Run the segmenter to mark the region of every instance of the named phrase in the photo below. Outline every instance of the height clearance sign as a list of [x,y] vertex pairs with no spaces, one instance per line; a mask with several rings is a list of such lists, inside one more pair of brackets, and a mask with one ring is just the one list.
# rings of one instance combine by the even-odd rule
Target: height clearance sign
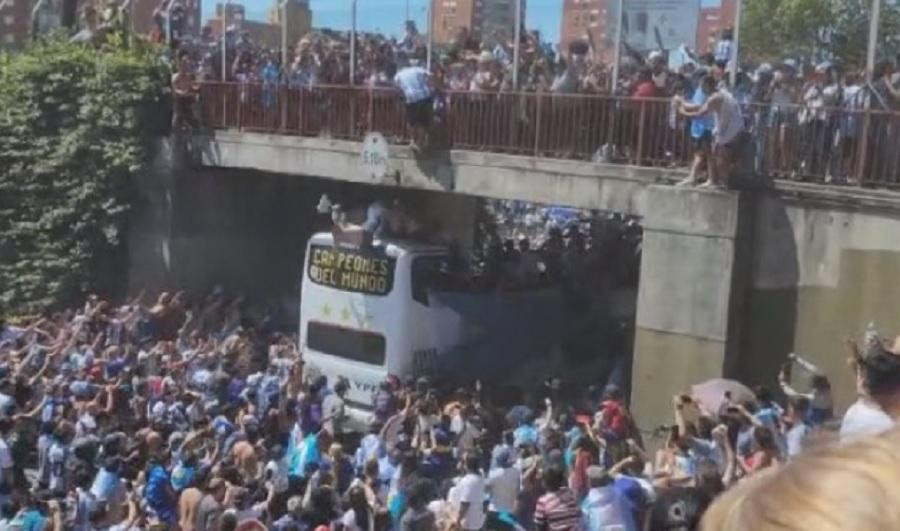
[[345,291],[375,295],[387,295],[393,287],[395,263],[395,259],[386,256],[381,249],[369,249],[365,252],[322,245],[311,245],[308,263],[308,277],[317,284]]
[[674,50],[684,45],[690,48],[695,47],[700,7],[700,0],[623,0],[623,39],[633,48],[639,51],[660,50]]

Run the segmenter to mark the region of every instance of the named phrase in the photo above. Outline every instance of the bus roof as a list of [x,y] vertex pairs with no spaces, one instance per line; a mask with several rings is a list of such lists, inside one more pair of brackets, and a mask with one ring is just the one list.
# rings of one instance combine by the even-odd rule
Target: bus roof
[[[397,253],[400,254],[421,254],[446,253],[449,249],[445,246],[410,240],[398,239],[384,239],[375,241],[375,245],[384,245],[389,254]],[[333,235],[329,232],[321,232],[313,235],[309,243],[323,245],[334,245],[334,240]]]

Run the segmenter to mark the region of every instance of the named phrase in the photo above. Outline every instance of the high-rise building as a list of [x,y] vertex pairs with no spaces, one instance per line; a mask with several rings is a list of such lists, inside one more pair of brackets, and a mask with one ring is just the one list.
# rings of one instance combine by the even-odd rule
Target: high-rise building
[[[222,4],[216,4],[216,15],[206,22],[213,36],[217,37],[221,35],[223,23],[222,17],[225,13],[225,28],[233,27],[240,32],[246,32],[254,42],[259,43],[270,48],[279,48],[281,44],[281,27],[282,9],[279,4],[279,0],[274,0],[273,5],[269,12],[269,22],[248,20],[245,15],[244,5],[234,3]],[[287,17],[287,41],[289,46],[295,45],[300,38],[311,30],[312,15],[309,6],[308,0],[287,0],[284,10]]]
[[612,0],[563,0],[563,9],[560,45],[562,50],[567,50],[572,42],[579,41],[588,42],[593,46],[597,59],[609,63],[614,60],[616,16],[616,2]]
[[279,27],[279,31],[282,23],[282,16],[286,17],[287,25],[287,39],[289,46],[293,46],[305,35],[311,30],[312,24],[312,14],[308,0],[288,0],[282,9],[278,0],[276,0],[270,9],[269,14],[269,23]]
[[432,0],[432,13],[434,29],[434,42],[441,44],[449,43],[464,29],[474,38],[491,46],[498,42],[507,42],[513,39],[515,28],[515,17],[516,1],[521,1],[522,21],[525,17],[526,0]]
[[[152,32],[156,24],[153,19],[153,15],[157,8],[161,8],[161,0],[131,0],[131,11],[132,27],[137,34],[148,34]],[[183,30],[186,34],[193,35],[199,35],[202,24],[202,4],[201,0],[175,0],[184,10]]]
[[723,30],[734,27],[735,16],[736,12],[735,0],[721,0],[719,6],[701,7],[697,30],[696,51],[699,53],[705,53],[714,51],[716,43],[721,35]]
[[24,45],[29,34],[31,5],[31,0],[0,0],[0,35],[0,50],[14,50],[19,49]]

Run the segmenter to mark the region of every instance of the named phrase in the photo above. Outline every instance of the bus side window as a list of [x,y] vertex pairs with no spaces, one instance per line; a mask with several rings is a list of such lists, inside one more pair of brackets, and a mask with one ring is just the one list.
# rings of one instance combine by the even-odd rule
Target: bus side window
[[443,257],[433,256],[423,256],[412,259],[411,267],[412,299],[426,306],[429,306],[428,294],[429,290],[433,289],[439,281],[440,270],[440,266],[444,259]]

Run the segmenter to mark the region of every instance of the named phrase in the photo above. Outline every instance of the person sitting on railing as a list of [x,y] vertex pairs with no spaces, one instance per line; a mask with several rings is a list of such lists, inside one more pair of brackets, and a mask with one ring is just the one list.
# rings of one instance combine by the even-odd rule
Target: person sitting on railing
[[406,118],[412,130],[412,136],[410,147],[415,151],[420,151],[420,146],[427,148],[429,140],[429,131],[432,119],[434,90],[430,78],[431,74],[419,64],[422,50],[418,50],[415,56],[410,59],[410,64],[398,72],[394,79],[396,86],[403,92],[406,103]]
[[681,96],[675,96],[674,101],[681,114],[690,117],[696,117],[711,115],[714,121],[713,144],[714,161],[709,167],[709,180],[701,187],[721,188],[725,187],[733,165],[740,152],[745,125],[740,106],[737,101],[725,87],[716,88],[716,79],[712,76],[706,76],[701,83],[701,88],[709,98],[701,105],[684,102]]

